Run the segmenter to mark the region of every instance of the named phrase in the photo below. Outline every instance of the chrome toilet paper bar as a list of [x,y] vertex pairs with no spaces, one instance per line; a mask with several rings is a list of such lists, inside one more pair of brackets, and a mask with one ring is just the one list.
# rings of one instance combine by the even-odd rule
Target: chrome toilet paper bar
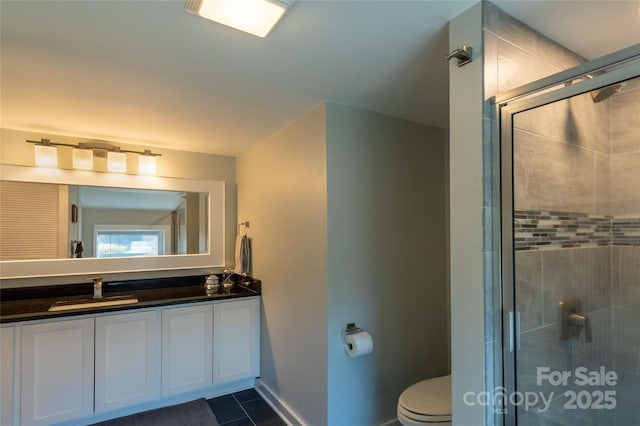
[[353,333],[357,332],[361,330],[360,328],[356,327],[355,323],[347,323],[345,331],[345,334]]
[[346,335],[356,333],[362,330],[353,323],[346,323],[346,328],[342,330],[342,339],[345,344],[347,344],[346,339]]

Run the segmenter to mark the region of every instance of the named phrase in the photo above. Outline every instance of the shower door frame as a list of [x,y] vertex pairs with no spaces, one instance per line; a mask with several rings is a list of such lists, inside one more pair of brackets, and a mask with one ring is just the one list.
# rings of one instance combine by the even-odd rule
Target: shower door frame
[[[500,235],[500,276],[502,299],[502,372],[506,411],[502,417],[504,426],[517,426],[517,408],[511,404],[508,397],[518,390],[516,377],[517,357],[520,334],[519,315],[515,301],[515,253],[513,245],[513,213],[514,209],[513,182],[513,116],[519,113],[578,95],[632,78],[640,76],[640,43],[627,48],[498,95],[493,102],[495,107],[497,120],[495,134],[498,138],[499,154],[500,198],[500,214],[501,218]],[[582,78],[579,83],[571,83]],[[589,79],[583,79],[589,74]]]

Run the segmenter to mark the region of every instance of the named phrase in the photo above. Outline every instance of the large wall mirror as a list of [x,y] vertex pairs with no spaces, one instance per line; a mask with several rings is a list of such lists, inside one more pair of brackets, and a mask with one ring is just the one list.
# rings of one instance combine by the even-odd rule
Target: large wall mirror
[[140,271],[149,270],[215,267],[224,265],[224,182],[162,178],[1,165],[0,171],[0,278],[14,278]]

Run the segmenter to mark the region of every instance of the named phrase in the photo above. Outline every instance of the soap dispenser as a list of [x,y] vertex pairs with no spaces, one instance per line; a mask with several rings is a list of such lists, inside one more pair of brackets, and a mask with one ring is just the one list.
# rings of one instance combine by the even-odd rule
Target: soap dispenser
[[82,258],[83,256],[83,250],[84,252],[82,241],[76,241],[76,243],[74,251],[74,257],[77,258]]
[[207,294],[208,295],[214,294],[218,292],[220,286],[218,277],[215,274],[211,274],[206,277],[204,286]]

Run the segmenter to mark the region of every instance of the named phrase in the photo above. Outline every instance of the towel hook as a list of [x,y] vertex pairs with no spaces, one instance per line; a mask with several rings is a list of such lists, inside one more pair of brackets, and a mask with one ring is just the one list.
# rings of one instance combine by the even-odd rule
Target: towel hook
[[445,58],[448,60],[455,58],[457,59],[457,66],[460,67],[472,61],[471,55],[472,57],[472,47],[464,45],[460,48],[456,49],[448,54]]
[[243,226],[247,228],[251,227],[250,226],[250,222],[249,221],[245,221],[238,224],[238,233],[240,233]]

